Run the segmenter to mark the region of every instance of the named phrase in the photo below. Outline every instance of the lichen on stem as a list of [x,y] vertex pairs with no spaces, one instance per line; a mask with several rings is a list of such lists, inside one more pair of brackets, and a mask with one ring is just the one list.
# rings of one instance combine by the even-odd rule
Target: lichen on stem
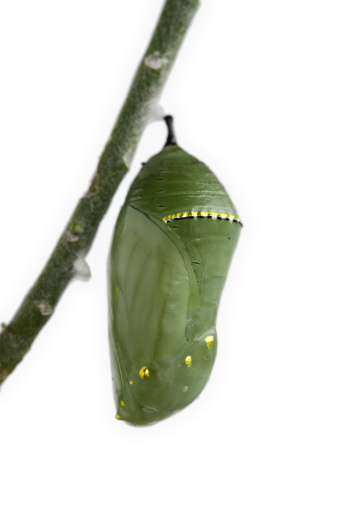
[[2,324],[0,335],[0,385],[14,369],[28,351],[36,336],[52,315],[59,300],[70,281],[76,276],[76,263],[80,256],[84,259],[92,244],[100,223],[108,208],[116,189],[129,168],[127,164],[131,161],[152,109],[158,101],[185,34],[199,5],[199,0],[166,0],[165,4],[148,47],[143,56],[111,135],[104,149],[88,190],[79,201],[54,250],[37,280],[25,297],[13,318],[8,324]]

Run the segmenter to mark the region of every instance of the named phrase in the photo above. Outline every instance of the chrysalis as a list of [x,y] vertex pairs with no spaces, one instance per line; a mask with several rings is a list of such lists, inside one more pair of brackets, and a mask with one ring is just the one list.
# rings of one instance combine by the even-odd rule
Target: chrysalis
[[198,395],[208,381],[215,359],[217,344],[215,324],[220,297],[241,228],[241,221],[224,187],[206,165],[176,146],[171,117],[165,117],[169,132],[166,147],[145,164],[132,184],[116,223],[109,261],[109,297],[110,345],[117,418],[136,425],[144,425],[161,420],[190,404]]

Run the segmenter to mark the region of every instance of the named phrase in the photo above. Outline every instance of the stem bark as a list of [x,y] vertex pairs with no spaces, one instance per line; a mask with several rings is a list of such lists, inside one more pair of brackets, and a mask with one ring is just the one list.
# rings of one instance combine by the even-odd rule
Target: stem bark
[[87,192],[82,196],[77,205],[42,272],[26,296],[9,324],[3,324],[0,336],[0,384],[8,377],[29,350],[35,338],[54,312],[55,308],[65,289],[76,273],[74,265],[79,257],[84,258],[91,247],[100,223],[107,210],[117,188],[128,169],[152,109],[158,101],[186,32],[199,5],[199,0],[166,0],[165,4],[148,47],[139,65],[125,101],[110,137],[99,160],[98,166]]

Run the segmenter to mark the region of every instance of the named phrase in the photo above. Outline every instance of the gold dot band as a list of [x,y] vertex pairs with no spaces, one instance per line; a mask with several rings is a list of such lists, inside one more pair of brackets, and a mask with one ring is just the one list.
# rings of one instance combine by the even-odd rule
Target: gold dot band
[[174,220],[188,219],[199,218],[209,218],[213,219],[229,221],[233,222],[238,223],[242,225],[240,218],[234,215],[230,215],[225,213],[221,213],[205,211],[198,211],[196,212],[191,211],[185,212],[166,216],[162,219],[166,224]]

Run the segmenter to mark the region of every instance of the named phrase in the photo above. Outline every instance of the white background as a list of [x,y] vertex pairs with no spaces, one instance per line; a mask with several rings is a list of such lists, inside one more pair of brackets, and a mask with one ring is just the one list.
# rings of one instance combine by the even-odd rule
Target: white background
[[[20,366],[2,387],[0,399],[0,500],[5,507],[135,506],[209,505],[219,507],[338,506],[338,414],[337,410],[338,360],[337,288],[338,284],[337,200],[338,70],[338,9],[336,0],[256,0],[203,1],[160,101],[166,112],[174,114],[179,145],[207,163],[221,179],[234,201],[244,224],[221,304],[218,321],[219,349],[212,377],[198,400],[176,416],[148,428],[135,428],[115,419],[107,334],[106,263],[114,222],[130,183],[142,163],[163,147],[166,128],[160,123],[150,124],[143,137],[131,168],[101,226],[88,259],[93,274],[90,283],[71,283],[53,316]],[[0,7],[0,189],[0,319],[8,322],[45,262],[79,197],[86,189],[162,6],[160,0],[58,0],[2,0]]]

